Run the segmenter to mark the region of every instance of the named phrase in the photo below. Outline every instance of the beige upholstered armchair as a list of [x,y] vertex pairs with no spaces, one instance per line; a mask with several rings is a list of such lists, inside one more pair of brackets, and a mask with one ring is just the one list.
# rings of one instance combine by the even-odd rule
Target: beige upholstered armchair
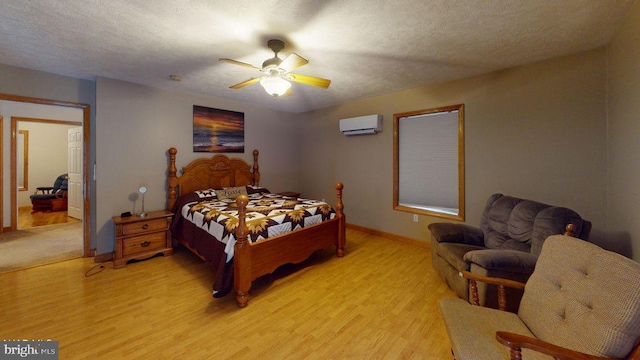
[[524,286],[524,293],[517,314],[509,312],[473,305],[462,299],[444,298],[439,304],[451,342],[453,354],[457,360],[472,359],[567,359],[640,359],[640,263],[603,249],[591,243],[563,235],[553,235],[545,241],[534,271],[526,285],[512,281],[481,276],[467,272],[463,275],[470,277],[472,292],[476,281],[492,281],[500,290],[504,286]]

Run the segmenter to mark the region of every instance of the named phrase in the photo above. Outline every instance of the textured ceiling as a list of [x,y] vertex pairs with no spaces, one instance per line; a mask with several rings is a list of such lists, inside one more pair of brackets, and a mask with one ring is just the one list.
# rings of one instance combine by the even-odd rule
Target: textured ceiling
[[[86,79],[105,77],[179,91],[249,103],[289,112],[302,112],[360,99],[471,76],[607,45],[621,25],[634,0],[337,0],[330,1],[310,0],[189,0],[94,0],[0,0],[0,63]],[[228,86],[262,75],[258,71],[217,61],[221,57],[234,59],[260,67],[264,60],[274,55],[265,45],[269,38],[283,39],[286,45],[280,55],[282,59],[292,51],[310,60],[309,64],[294,72],[331,79],[331,87],[324,89],[294,83],[292,97],[271,98],[258,83],[235,91]],[[170,81],[169,74],[181,75],[181,82]]]

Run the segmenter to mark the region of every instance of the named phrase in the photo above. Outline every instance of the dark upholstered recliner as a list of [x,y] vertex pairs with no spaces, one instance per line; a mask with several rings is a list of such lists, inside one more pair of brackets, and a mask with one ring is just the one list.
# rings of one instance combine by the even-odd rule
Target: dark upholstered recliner
[[[469,281],[459,275],[459,270],[465,270],[480,275],[510,279],[521,282],[526,282],[533,271],[544,241],[549,235],[563,234],[568,224],[575,225],[574,236],[586,240],[591,229],[591,223],[583,219],[573,210],[495,193],[488,200],[482,215],[479,229],[465,224],[447,223],[433,223],[428,226],[431,233],[431,246],[433,266],[454,292],[462,299],[469,300]],[[478,284],[481,304],[488,307],[498,308],[497,292],[492,285]],[[508,310],[516,311],[523,291],[509,289],[510,305]]]
[[30,196],[33,208],[32,207],[32,212],[43,211],[63,211],[67,210],[68,174],[64,174],[57,177],[52,187],[37,187],[35,193]]

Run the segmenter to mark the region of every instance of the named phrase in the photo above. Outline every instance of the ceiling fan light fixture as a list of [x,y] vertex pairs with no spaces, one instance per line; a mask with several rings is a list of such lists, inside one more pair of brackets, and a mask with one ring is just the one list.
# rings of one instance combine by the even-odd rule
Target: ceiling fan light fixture
[[267,44],[270,49],[274,52],[274,57],[264,61],[261,69],[250,64],[227,58],[220,58],[219,61],[250,68],[256,70],[261,71],[264,75],[260,77],[253,77],[250,79],[231,86],[230,89],[239,89],[259,82],[268,94],[275,97],[291,95],[291,82],[294,82],[317,87],[327,89],[332,81],[308,75],[295,74],[291,72],[309,63],[308,60],[294,53],[289,54],[286,58],[282,59],[278,58],[278,54],[284,47],[284,41],[276,39],[270,39]]
[[291,83],[285,79],[279,74],[273,74],[268,76],[263,77],[260,81],[260,83],[263,87],[267,93],[275,97],[281,96],[287,92],[291,88]]

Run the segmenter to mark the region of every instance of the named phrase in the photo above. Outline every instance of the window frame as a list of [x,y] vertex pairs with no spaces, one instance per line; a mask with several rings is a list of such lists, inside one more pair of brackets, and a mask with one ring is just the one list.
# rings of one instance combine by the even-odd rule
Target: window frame
[[[465,204],[464,143],[464,104],[452,105],[421,110],[393,114],[393,150],[394,154],[393,165],[393,206],[394,210],[402,211],[448,219],[461,221],[465,221]],[[458,208],[456,214],[441,210],[428,204],[423,204],[419,207],[403,205],[399,203],[400,184],[399,180],[400,174],[399,170],[402,159],[399,158],[400,154],[400,133],[399,128],[401,119],[425,115],[447,114],[454,111],[458,111],[457,138],[457,155],[458,161],[457,168],[458,182],[457,186],[458,194]]]

